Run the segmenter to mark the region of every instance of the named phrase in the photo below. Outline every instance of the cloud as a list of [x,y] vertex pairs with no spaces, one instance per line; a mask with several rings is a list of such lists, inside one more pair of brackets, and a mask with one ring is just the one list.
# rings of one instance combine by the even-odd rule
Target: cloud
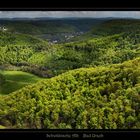
[[38,17],[59,17],[57,18],[66,17],[92,17],[96,18],[97,16],[97,18],[106,17],[127,17],[140,18],[140,11],[0,11],[0,18],[13,18],[18,17],[16,18],[23,17],[33,18]]

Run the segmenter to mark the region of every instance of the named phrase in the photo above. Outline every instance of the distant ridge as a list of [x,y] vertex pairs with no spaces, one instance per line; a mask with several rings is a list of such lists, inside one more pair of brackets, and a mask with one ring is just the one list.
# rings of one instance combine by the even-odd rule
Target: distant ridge
[[22,17],[20,18],[0,18],[0,20],[72,20],[87,19],[92,19],[90,20],[95,19],[99,19],[100,21],[100,19],[104,20],[117,19],[137,19],[135,18],[126,18],[128,17],[123,18],[109,17],[104,17],[106,18],[102,17],[104,18],[96,17],[98,18],[92,17],[46,17],[32,18],[25,18],[27,17],[23,18]]

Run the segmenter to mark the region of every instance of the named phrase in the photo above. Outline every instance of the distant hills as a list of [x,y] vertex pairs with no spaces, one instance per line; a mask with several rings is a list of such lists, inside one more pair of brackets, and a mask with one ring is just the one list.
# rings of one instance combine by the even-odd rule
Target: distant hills
[[113,19],[136,19],[138,18],[134,18],[130,17],[132,18],[126,17],[122,17],[124,18],[119,17],[121,18],[115,17],[106,17],[100,18],[102,17],[95,17],[97,18],[93,17],[38,17],[34,18],[30,17],[32,18],[26,17],[20,17],[14,18],[16,17],[12,18],[5,18],[1,17],[3,18],[0,17],[0,20],[63,20],[61,19],[65,20],[80,19],[95,19],[93,20],[97,19],[95,20],[100,19],[104,19],[108,20]]
[[[110,18],[100,19],[90,19],[86,18],[72,19],[28,20],[0,20],[0,25],[6,27],[7,31],[0,31],[0,69],[4,70],[0,74],[1,89],[5,89],[5,83],[9,89],[8,82],[12,83],[11,89],[19,82],[24,86],[18,90],[12,90],[14,92],[4,95],[1,91],[0,100],[0,128],[9,128],[54,129],[140,129],[140,54],[140,20],[136,19],[114,19]],[[33,84],[25,86],[22,82],[24,80],[35,80],[30,78],[30,74],[27,78],[25,75],[21,78],[19,73],[23,73],[23,71],[37,75],[44,78],[43,80]],[[62,40],[62,41],[54,43],[45,40],[48,39]],[[73,39],[67,41],[64,37],[74,35]],[[7,70],[10,70],[10,75],[6,76]],[[8,80],[14,77],[14,82]],[[82,34],[75,35],[75,33],[80,33],[82,30]],[[11,71],[15,70],[15,74]]]
[[92,27],[105,21],[111,19],[109,18],[104,18],[98,19],[94,18],[3,18],[5,19],[0,19],[0,26],[3,26],[8,29],[9,32],[15,33],[28,34],[32,35],[48,40],[52,42],[57,40],[57,42],[66,42],[69,37],[74,36],[72,37],[78,36],[84,33],[89,31]]
[[[115,18],[111,17],[105,18],[78,18],[73,17],[69,18],[53,18],[45,17],[42,17],[38,18],[1,18],[0,21],[0,26],[3,26],[8,29],[9,32],[16,33],[20,33],[34,35],[41,38],[46,39],[52,42],[53,41],[57,40],[59,42],[63,42],[68,41],[66,37],[64,36],[73,36],[75,37],[87,32],[90,32],[92,29],[97,27],[98,24],[100,28],[100,24],[111,20],[121,20],[121,18]],[[132,18],[124,18],[127,20],[132,20]]]
[[[62,32],[61,30],[62,33],[65,28],[66,25],[66,28],[67,26],[67,31],[64,32],[68,32],[69,31],[69,27],[70,28],[76,29],[74,31],[80,30],[81,31],[86,31],[90,29],[93,25],[101,22],[106,20],[113,19],[111,18],[47,18],[44,17],[40,18],[1,18],[0,20],[0,24],[7,26],[7,24],[10,28],[11,26],[13,27],[18,23],[20,23],[22,28],[22,24],[25,25],[23,24],[30,26],[28,25],[35,27],[36,25],[39,31],[39,28],[43,28],[46,30],[42,33],[47,32],[50,32],[50,30],[53,29],[52,32],[56,29],[56,32],[62,25],[63,27],[62,29],[61,27]],[[50,28],[52,28],[50,29],[48,29],[48,31],[47,30],[47,28]],[[57,25],[57,27],[54,26]],[[58,31],[60,32],[60,30]],[[65,26],[64,26],[63,25],[65,25]]]

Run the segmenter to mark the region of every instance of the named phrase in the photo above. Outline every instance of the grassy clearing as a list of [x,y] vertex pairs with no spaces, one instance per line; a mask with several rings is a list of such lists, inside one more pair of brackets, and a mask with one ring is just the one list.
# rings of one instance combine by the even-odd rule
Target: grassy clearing
[[41,78],[32,74],[26,72],[18,71],[0,71],[1,74],[3,74],[6,80],[1,86],[0,84],[0,94],[5,95],[3,94],[8,94],[21,88],[27,85],[38,82],[38,81],[44,79],[42,78]]
[[5,129],[7,127],[0,125],[0,129]]

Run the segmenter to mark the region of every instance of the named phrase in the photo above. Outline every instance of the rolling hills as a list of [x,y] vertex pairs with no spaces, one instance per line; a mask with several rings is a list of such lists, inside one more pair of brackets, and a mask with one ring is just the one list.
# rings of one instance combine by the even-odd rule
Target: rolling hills
[[[38,38],[31,35],[20,34],[7,32],[1,32],[0,51],[0,63],[2,68],[8,70],[15,70],[17,69],[23,71],[28,72],[44,77],[52,77],[67,71],[68,70],[74,69],[82,67],[93,67],[101,65],[106,65],[120,63],[124,62],[124,61],[133,59],[140,56],[140,51],[139,47],[140,41],[140,33],[138,29],[140,28],[140,20],[116,19],[108,20],[100,23],[93,27],[92,30],[84,34],[84,40],[82,40],[83,36],[78,37],[82,39],[77,39],[77,41],[67,43],[53,44],[51,45],[47,42],[42,39],[38,39]],[[43,23],[45,24],[44,20],[39,22],[38,19],[35,23],[40,23],[40,27]],[[99,35],[95,37],[91,35],[94,34]],[[29,21],[24,21],[25,22],[30,23],[30,19]],[[70,22],[70,20],[66,20],[65,22]],[[49,21],[50,23],[56,20],[52,21]],[[86,18],[84,22],[86,23]],[[59,20],[60,24],[63,20],[60,22]]]
[[139,110],[140,100],[139,96],[140,92],[140,58],[125,62],[121,64],[117,64],[111,65],[107,67],[102,66],[95,68],[83,68],[75,70],[70,71],[63,74],[47,80],[28,86],[8,95],[0,96],[0,124],[9,128],[24,128],[61,129],[67,129],[65,128],[74,129],[123,129],[128,129],[140,128],[140,124],[139,123],[140,119]]
[[108,18],[88,18],[52,18],[34,18],[30,19],[18,18],[17,19],[13,18],[14,19],[1,19],[0,21],[0,25],[5,27],[6,28],[10,31],[12,32],[16,32],[26,34],[30,34],[34,35],[48,33],[52,33],[71,32],[82,31],[86,31],[90,30],[91,27],[98,24],[103,22],[104,21],[108,20]]
[[45,39],[51,42],[57,41],[58,42],[63,42],[67,41],[72,38],[88,31],[94,26],[108,19],[99,19],[85,18],[87,19],[79,18],[66,18],[62,19],[56,18],[38,18],[28,19],[16,18],[18,19],[12,18],[14,19],[1,19],[0,22],[0,27],[4,27],[10,32],[15,33],[28,34],[33,35],[37,37]]
[[[0,73],[0,123],[0,127],[14,129],[12,128],[53,129],[139,129],[140,127],[140,75],[140,20],[130,19],[103,19],[99,21],[94,21],[94,19],[73,19],[49,20],[46,23],[46,19],[36,19],[33,21],[27,20],[1,21],[0,23],[6,24],[9,30],[0,32],[0,69],[4,71]],[[78,32],[83,30],[84,34],[77,36],[70,40],[57,43],[50,43],[37,35],[40,35],[51,32],[52,38],[58,34],[61,39],[61,34],[66,31],[69,35],[74,32]],[[44,77],[48,79],[43,79]]]

